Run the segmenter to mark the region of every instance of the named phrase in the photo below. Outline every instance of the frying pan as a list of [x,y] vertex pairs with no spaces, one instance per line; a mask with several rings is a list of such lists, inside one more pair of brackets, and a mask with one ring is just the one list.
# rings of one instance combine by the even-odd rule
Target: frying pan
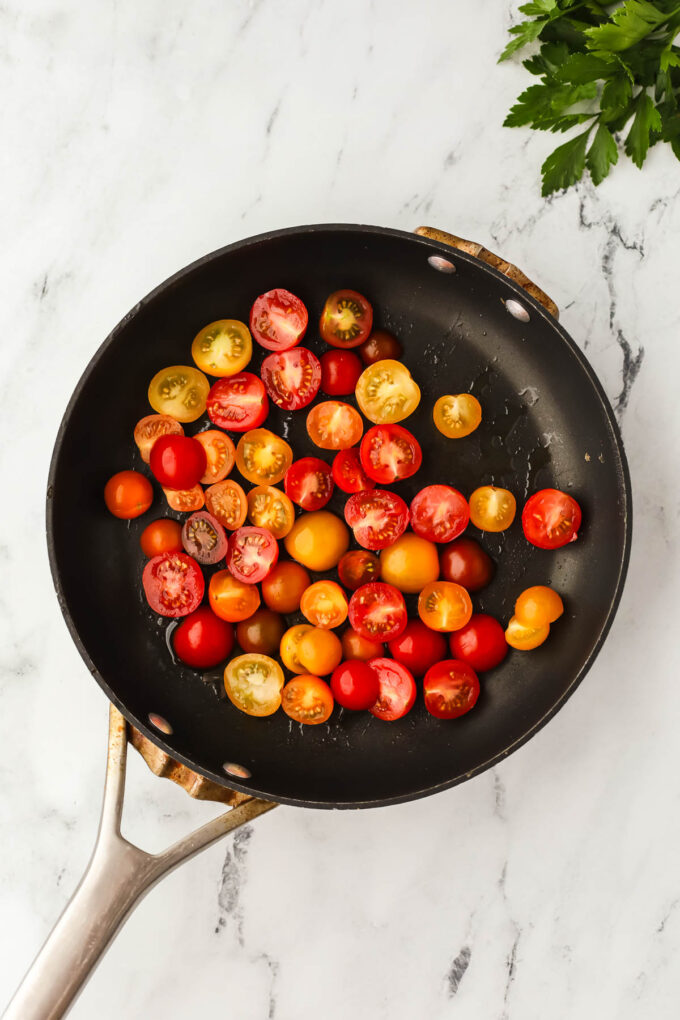
[[[136,305],[107,338],[82,375],[61,423],[50,471],[47,505],[48,550],[58,599],[73,638],[88,667],[112,703],[107,789],[98,844],[89,872],[10,1007],[8,1018],[61,1016],[134,902],[149,885],[187,856],[277,802],[319,808],[360,808],[398,803],[444,790],[494,765],[526,741],[555,714],[579,684],[598,653],[613,618],[625,579],[631,539],[631,486],[621,440],[610,405],[588,361],[558,322],[556,305],[520,271],[480,246],[427,227],[415,232],[345,224],[300,227],[267,233],[224,247],[177,273]],[[147,521],[168,511],[158,505],[128,527],[108,514],[101,499],[104,483],[115,470],[142,466],[131,437],[135,422],[147,412],[147,382],[164,365],[188,363],[191,339],[205,323],[225,316],[246,320],[254,296],[279,285],[299,294],[311,312],[306,345],[319,354],[324,349],[313,323],[329,293],[346,285],[367,295],[375,307],[376,325],[394,331],[404,346],[404,360],[422,389],[422,403],[407,423],[423,447],[423,466],[416,476],[394,486],[407,501],[425,484],[447,482],[466,493],[487,482],[512,489],[520,508],[530,492],[550,485],[571,492],[583,506],[584,524],[578,541],[552,554],[528,545],[518,522],[501,534],[483,536],[483,544],[499,564],[495,580],[475,598],[476,608],[507,621],[518,592],[532,584],[551,584],[563,595],[567,609],[545,644],[531,653],[512,653],[501,668],[482,678],[482,695],[473,712],[452,724],[428,716],[420,699],[407,717],[388,725],[364,713],[337,712],[325,726],[299,727],[280,712],[264,721],[240,713],[224,698],[219,672],[203,676],[175,664],[164,640],[167,623],[152,615],[141,593],[139,534]],[[238,806],[163,855],[151,858],[121,839],[119,832],[126,744],[124,716],[134,728],[136,742],[160,771],[198,783],[211,795]],[[485,414],[481,427],[464,441],[449,441],[432,426],[431,409],[438,395],[470,390],[479,397]],[[304,414],[272,408],[267,427],[287,437],[297,457],[320,454],[306,435]],[[328,507],[342,516],[342,493]],[[265,352],[257,349],[251,367],[256,373]],[[118,873],[101,878],[105,867],[114,864]]]

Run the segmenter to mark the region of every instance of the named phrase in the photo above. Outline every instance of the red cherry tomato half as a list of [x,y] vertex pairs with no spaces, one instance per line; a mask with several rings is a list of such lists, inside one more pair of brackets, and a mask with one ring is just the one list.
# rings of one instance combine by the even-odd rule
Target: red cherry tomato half
[[408,620],[406,606],[402,593],[392,585],[382,582],[370,582],[357,589],[350,598],[348,613],[351,627],[362,636],[370,640],[384,642],[397,637],[404,631]]
[[409,477],[416,473],[422,462],[421,446],[409,430],[397,424],[385,424],[372,426],[363,437],[360,447],[360,456],[361,464],[368,477],[381,484],[389,484]]
[[239,432],[245,432],[260,426],[267,416],[269,407],[264,385],[261,379],[249,372],[241,372],[232,376],[218,379],[210,389],[207,399],[207,413],[213,423],[224,429]]
[[333,460],[332,471],[334,481],[342,491],[352,493],[369,490],[375,488],[375,482],[367,475],[362,466],[357,448],[352,448],[338,451]]
[[198,608],[203,597],[205,585],[203,575],[199,566],[193,558],[184,553],[164,553],[150,559],[144,568],[142,579],[145,595],[152,610],[160,615],[170,617],[180,617],[188,615]]
[[270,532],[264,528],[245,526],[234,531],[229,539],[226,566],[233,577],[244,583],[254,584],[263,580],[278,560],[279,550],[277,541]]
[[530,543],[542,549],[556,549],[576,540],[582,517],[581,508],[574,498],[560,490],[548,488],[538,491],[529,498],[525,505],[522,515],[522,525],[525,536]]
[[399,662],[386,658],[374,658],[367,663],[368,667],[373,671],[377,678],[379,686],[379,695],[377,701],[369,710],[375,717],[384,721],[394,721],[403,717],[409,712],[415,702],[416,692],[416,685],[413,677],[409,670]]
[[212,565],[224,558],[227,552],[228,541],[224,527],[213,515],[206,511],[198,511],[190,516],[185,522],[182,529],[182,543],[185,551],[203,565]]
[[289,350],[270,354],[263,361],[261,367],[261,376],[270,399],[278,406],[286,410],[297,410],[306,406],[313,400],[319,389],[322,376],[321,364],[315,354],[306,348],[296,347]]
[[461,629],[450,635],[450,650],[455,659],[465,662],[477,672],[482,672],[493,669],[504,660],[508,652],[504,629],[496,619],[486,613],[473,614],[469,622]]
[[437,543],[447,543],[458,537],[467,527],[470,514],[468,503],[462,494],[452,487],[445,485],[431,485],[425,487],[415,496],[410,505],[411,525],[414,532],[427,540]]
[[441,551],[440,561],[442,579],[459,584],[472,593],[488,585],[495,574],[495,565],[492,559],[482,548],[476,540],[465,537],[460,537],[444,547]]
[[410,670],[415,676],[423,676],[430,667],[444,658],[447,653],[447,644],[443,635],[432,630],[419,620],[410,620],[401,635],[389,641],[388,645],[391,655]]
[[326,395],[333,396],[340,396],[353,394],[359,377],[363,370],[363,366],[358,356],[348,350],[332,350],[323,354],[321,358],[321,388]]
[[281,288],[277,288],[260,295],[253,304],[250,315],[250,328],[253,338],[263,347],[272,351],[284,351],[296,346],[304,336],[308,323],[308,312],[303,302],[289,291]]
[[370,333],[372,327],[373,315],[372,307],[365,297],[353,290],[341,290],[329,295],[321,315],[319,327],[323,340],[334,347],[345,348],[357,347],[364,342]]
[[233,626],[216,616],[208,606],[202,606],[186,617],[173,633],[172,638],[173,647],[178,658],[187,665],[196,669],[208,669],[218,665],[228,657],[234,645]]
[[340,581],[349,590],[354,591],[363,585],[372,581],[377,581],[380,575],[380,560],[376,555],[364,549],[347,551],[341,558],[337,567]]
[[466,663],[455,660],[445,660],[433,666],[426,673],[423,684],[425,707],[430,714],[440,719],[453,719],[465,714],[473,708],[478,698],[480,690],[479,680],[473,668]]
[[377,674],[364,662],[358,659],[342,662],[332,673],[330,684],[335,701],[343,707],[352,710],[362,710],[372,708],[378,699],[380,691]]
[[357,542],[364,547],[373,550],[385,548],[394,543],[406,529],[409,519],[409,510],[403,499],[391,491],[378,489],[372,491],[358,492],[349,497],[345,506],[345,520],[352,529]]
[[312,457],[305,457],[293,463],[284,476],[284,487],[286,496],[305,510],[311,511],[320,509],[328,503],[333,493],[334,485],[330,465],[318,458]]

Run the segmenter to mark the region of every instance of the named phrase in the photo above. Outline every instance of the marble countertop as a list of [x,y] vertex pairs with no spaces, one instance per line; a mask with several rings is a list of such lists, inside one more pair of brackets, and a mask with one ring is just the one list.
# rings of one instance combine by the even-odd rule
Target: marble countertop
[[[417,4],[323,0],[139,3],[104,0],[95,7],[56,0],[8,1],[0,9],[2,106],[1,285],[2,400],[0,586],[0,821],[2,826],[0,1004],[9,996],[76,885],[95,841],[103,775],[108,706],[70,640],[51,586],[44,537],[44,484],[57,425],[80,372],[113,324],[159,281],[203,253],[261,230],[301,223],[351,221],[412,229],[422,221],[480,240],[521,266],[559,302],[564,325],[589,356],[620,418],[632,473],[635,510],[634,543],[628,582],[610,637],[587,679],[550,725],[501,766],[434,798],[378,811],[331,813],[281,807],[175,872],[142,902],[72,1010],[75,1020],[185,1019],[204,1012],[247,1020],[506,1018],[621,1020],[676,1017],[680,992],[680,771],[677,766],[680,651],[669,611],[677,609],[680,407],[678,396],[680,173],[671,153],[654,149],[642,174],[625,160],[598,190],[588,183],[547,200],[540,198],[539,165],[555,140],[501,128],[503,115],[527,79],[518,64],[495,65],[517,5],[496,0],[426,0]],[[156,850],[216,811],[152,776],[132,753],[125,832]]]

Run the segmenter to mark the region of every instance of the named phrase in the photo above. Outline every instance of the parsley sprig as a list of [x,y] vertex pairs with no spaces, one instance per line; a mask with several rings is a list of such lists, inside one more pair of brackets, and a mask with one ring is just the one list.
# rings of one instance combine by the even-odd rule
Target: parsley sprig
[[502,62],[529,43],[540,42],[538,52],[523,61],[524,67],[541,81],[528,87],[519,97],[503,123],[511,128],[528,125],[537,130],[566,132],[583,125],[583,129],[553,151],[542,164],[543,196],[568,187],[580,179],[586,167],[595,185],[599,185],[619,158],[618,140],[625,130],[624,152],[641,168],[650,147],[660,141],[667,142],[680,161],[680,46],[674,42],[680,31],[680,2],[676,0],[627,0],[615,6],[591,0],[534,0],[518,7],[527,18],[509,30],[513,37],[499,58]]

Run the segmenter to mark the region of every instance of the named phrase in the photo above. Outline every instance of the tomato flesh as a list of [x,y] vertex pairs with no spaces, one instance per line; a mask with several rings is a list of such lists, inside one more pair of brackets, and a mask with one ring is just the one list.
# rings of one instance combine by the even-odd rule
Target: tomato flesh
[[317,725],[326,722],[332,713],[334,705],[333,697],[330,686],[318,677],[308,674],[302,674],[294,678],[283,688],[281,702],[284,712],[295,721],[308,725]]
[[435,425],[442,434],[449,438],[463,438],[472,433],[479,425],[482,419],[482,408],[476,397],[468,393],[453,395],[448,395],[441,397],[436,401],[433,411],[433,417]]
[[360,441],[363,431],[363,423],[361,417],[353,406],[339,401],[325,401],[314,406],[308,414],[306,424],[308,433],[313,442],[322,449],[331,450],[341,450],[350,448]]
[[263,580],[277,561],[279,553],[277,541],[270,532],[262,528],[246,526],[235,530],[229,539],[226,565],[233,577],[246,583],[254,584]]
[[451,719],[460,717],[470,711],[476,703],[480,692],[479,680],[473,668],[466,663],[455,660],[444,660],[430,668],[425,676],[423,684],[425,707],[430,714],[440,719]]
[[207,458],[205,449],[196,439],[182,435],[165,435],[158,438],[152,448],[150,456],[150,467],[153,474],[162,487],[181,490],[187,490],[198,484],[207,469]]
[[207,511],[199,511],[191,515],[185,522],[182,529],[182,543],[186,552],[203,565],[212,565],[225,557],[228,545],[228,541],[224,528],[217,519]]
[[375,717],[384,721],[395,721],[403,717],[411,710],[416,698],[416,685],[413,676],[407,668],[400,663],[388,658],[377,658],[369,661],[367,665],[377,678],[379,687],[379,695],[375,703],[369,710]]
[[248,653],[233,658],[225,668],[224,679],[225,690],[230,700],[238,709],[246,714],[258,717],[272,715],[281,705],[281,693],[284,683],[284,674],[279,664],[272,658],[264,654]]
[[508,652],[508,646],[503,628],[497,620],[488,614],[475,613],[466,625],[450,636],[450,650],[455,659],[465,662],[478,672],[482,672],[496,668],[505,658]]
[[134,428],[134,440],[139,450],[142,459],[145,463],[149,463],[150,453],[155,442],[160,436],[172,434],[183,435],[184,431],[182,425],[169,415],[161,414],[154,414],[143,417]]
[[284,351],[294,347],[300,342],[306,331],[308,323],[308,313],[303,301],[284,288],[276,288],[259,296],[253,304],[250,314],[250,329],[255,340],[264,348],[273,351]]
[[455,583],[443,581],[436,581],[425,586],[420,593],[418,600],[418,614],[425,625],[436,631],[449,632],[461,629],[470,619],[472,615],[472,604],[468,592],[461,586]]
[[332,466],[332,472],[335,483],[343,492],[352,493],[369,490],[375,488],[375,482],[367,475],[362,466],[358,449],[352,448],[338,451],[334,458]]
[[360,452],[361,465],[369,478],[380,484],[389,484],[410,477],[417,472],[422,462],[422,450],[416,438],[404,427],[394,424],[372,426],[366,433],[361,441]]
[[314,583],[303,593],[300,604],[300,610],[305,617],[313,626],[325,629],[332,629],[342,624],[347,617],[348,609],[348,602],[342,589],[335,581],[323,580]]
[[261,376],[270,399],[279,407],[286,410],[296,410],[306,406],[315,398],[321,383],[322,373],[320,361],[309,349],[296,347],[289,350],[270,354],[263,361],[261,367]]
[[249,492],[247,498],[249,519],[254,526],[265,528],[271,532],[277,540],[286,536],[293,527],[295,515],[294,508],[288,496],[274,486],[258,486]]
[[205,492],[205,503],[210,513],[226,528],[233,531],[238,528],[244,523],[247,512],[247,503],[244,490],[238,483],[232,480],[224,480],[210,486]]
[[293,456],[291,448],[287,442],[266,428],[257,428],[247,432],[240,439],[236,449],[236,462],[238,470],[244,478],[256,485],[274,485],[282,480],[292,463]]
[[286,473],[284,480],[284,488],[287,496],[295,503],[307,511],[319,510],[329,502],[333,493],[334,485],[331,468],[326,462],[314,457],[305,457],[293,463]]
[[582,519],[581,509],[577,501],[569,495],[557,489],[543,489],[532,495],[525,504],[522,515],[522,525],[525,536],[530,543],[542,549],[558,549],[576,540]]
[[252,342],[250,332],[244,323],[237,320],[227,319],[214,321],[201,329],[194,339],[191,350],[193,359],[201,371],[210,375],[220,377],[227,377],[243,370],[252,358]]
[[172,640],[175,653],[182,662],[195,669],[209,669],[224,661],[229,655],[233,647],[234,641],[233,629],[231,625],[215,615],[209,607],[203,605],[186,617],[173,633]]
[[235,462],[235,447],[230,437],[220,430],[211,429],[197,434],[193,438],[204,448],[207,463],[205,471],[199,481],[202,484],[209,486],[225,479],[232,469]]
[[473,525],[483,531],[498,532],[506,530],[513,522],[516,511],[516,501],[514,496],[508,489],[487,485],[478,488],[472,493],[469,500],[470,518]]
[[468,504],[463,495],[451,486],[437,484],[425,487],[415,496],[410,505],[411,526],[416,534],[432,542],[439,543],[447,543],[457,538],[465,529],[469,521],[470,513]]
[[185,490],[166,488],[162,488],[170,509],[180,512],[191,512],[199,510],[204,506],[205,502],[204,491],[199,483],[191,488]]
[[348,350],[332,350],[324,353],[321,358],[321,388],[328,396],[341,396],[353,394],[359,377],[363,369],[361,362],[356,354]]
[[447,655],[447,649],[446,640],[441,634],[430,629],[419,620],[410,620],[401,635],[390,640],[388,644],[389,650],[394,659],[403,665],[416,676],[423,676],[431,666],[440,661]]
[[354,659],[340,664],[332,673],[330,684],[335,701],[344,708],[355,711],[373,708],[379,697],[380,689],[377,672],[373,670],[364,662],[358,659]]
[[351,596],[349,604],[349,618],[352,628],[369,640],[384,642],[397,637],[405,630],[408,620],[406,606],[402,593],[392,585],[381,582],[370,582],[357,589]]
[[330,345],[341,348],[352,348],[361,345],[370,334],[373,320],[372,306],[365,297],[356,291],[347,289],[334,292],[328,297],[321,315],[319,327],[322,338]]
[[365,368],[357,383],[356,390],[356,400],[363,414],[371,421],[377,424],[395,423],[400,422],[416,410],[422,396],[419,387],[404,364],[392,359],[383,359]]
[[142,579],[145,595],[152,610],[160,615],[168,617],[179,617],[186,616],[197,609],[203,597],[205,585],[202,572],[194,559],[186,553],[164,553],[149,560],[144,568]]
[[345,508],[345,519],[351,528],[358,543],[366,548],[373,550],[385,548],[395,542],[406,529],[409,519],[409,510],[403,499],[392,491],[377,489],[372,491],[364,491],[353,494],[347,501]]
[[244,371],[228,377],[218,379],[211,388],[207,396],[207,413],[213,423],[219,427],[230,431],[245,432],[258,427],[266,418],[269,408],[267,396],[263,382],[254,374]]

